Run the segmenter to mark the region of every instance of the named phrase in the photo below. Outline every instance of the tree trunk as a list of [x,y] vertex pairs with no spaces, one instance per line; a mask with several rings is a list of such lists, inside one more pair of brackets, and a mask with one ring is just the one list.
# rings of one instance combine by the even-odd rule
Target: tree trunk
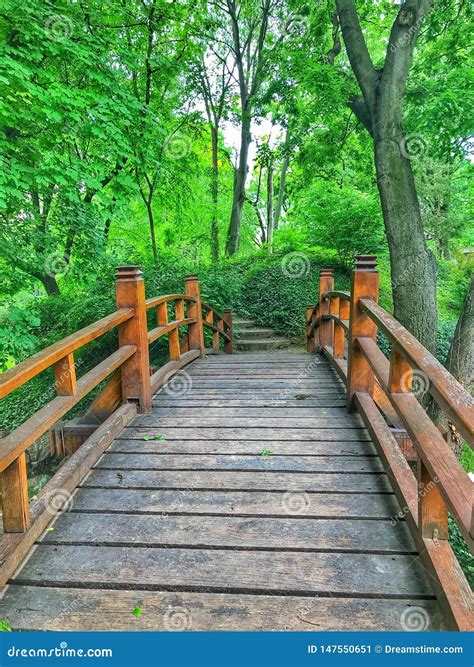
[[153,194],[150,199],[145,202],[147,210],[149,222],[150,232],[150,236],[152,248],[154,265],[155,270],[158,271],[158,254],[157,249],[155,227],[154,216],[151,203]]
[[465,298],[462,311],[458,321],[445,364],[450,373],[463,385],[468,392],[472,394],[474,390],[474,277],[472,277]]
[[[464,387],[471,395],[474,390],[474,277],[472,277],[468,288],[461,313],[458,320],[445,363],[447,369]],[[462,450],[462,440],[454,425],[447,421],[436,401],[430,400],[429,413],[433,421],[441,426],[448,433],[448,442],[454,452],[458,457]]]
[[211,237],[211,252],[212,260],[214,263],[218,261],[219,255],[218,220],[218,131],[217,127],[213,126],[211,128],[212,144],[212,167],[211,184],[212,206]]
[[274,186],[273,182],[274,176],[274,168],[270,165],[267,171],[267,240],[269,252],[272,252],[273,237],[274,219]]
[[56,296],[60,295],[60,290],[56,280],[56,276],[49,274],[45,274],[41,276],[37,276],[40,281],[43,285],[47,294],[50,296]]
[[245,200],[245,186],[248,169],[248,158],[249,148],[251,141],[251,113],[248,108],[242,113],[241,126],[241,140],[238,167],[235,171],[234,178],[233,198],[231,216],[227,239],[226,250],[226,254],[230,256],[238,253],[240,238],[240,231],[243,207]]
[[286,154],[283,160],[281,169],[277,203],[275,211],[274,220],[274,228],[275,232],[279,227],[279,224],[282,210],[286,184],[286,178],[287,172],[289,165],[289,156]]
[[336,0],[338,15],[348,56],[363,96],[351,99],[350,107],[372,136],[374,144],[375,165],[386,234],[390,253],[392,288],[395,317],[430,351],[435,352],[437,315],[436,292],[436,261],[426,243],[407,143],[403,128],[403,101],[417,35],[422,21],[432,5],[433,0],[406,0],[401,4],[392,26],[383,69],[376,69],[372,62],[359,21],[355,0]]
[[400,148],[404,133],[377,117],[374,124],[374,146],[377,180],[390,256],[394,316],[429,350],[434,353],[436,349],[437,314],[436,293],[436,262],[433,254],[426,244],[412,170],[410,161],[401,152]]

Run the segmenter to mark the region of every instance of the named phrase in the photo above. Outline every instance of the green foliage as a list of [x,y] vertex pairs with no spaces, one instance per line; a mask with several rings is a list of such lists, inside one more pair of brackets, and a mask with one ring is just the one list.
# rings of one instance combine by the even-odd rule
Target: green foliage
[[38,338],[35,334],[40,324],[40,319],[27,310],[14,305],[9,310],[5,307],[0,315],[0,373],[12,367],[28,356],[34,353],[38,346]]

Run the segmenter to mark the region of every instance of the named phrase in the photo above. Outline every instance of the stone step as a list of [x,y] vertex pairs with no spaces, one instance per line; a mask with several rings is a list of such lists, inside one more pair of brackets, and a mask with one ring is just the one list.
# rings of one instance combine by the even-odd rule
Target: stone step
[[253,328],[257,325],[256,324],[254,320],[248,320],[237,318],[233,318],[233,326],[237,329],[242,329]]
[[277,336],[274,330],[269,328],[248,328],[240,330],[238,329],[233,332],[237,340],[243,337],[246,339],[264,339],[268,338],[277,337]]
[[259,339],[237,339],[236,344],[237,349],[249,351],[257,351],[279,349],[288,347],[290,345],[290,341],[285,338],[278,338]]

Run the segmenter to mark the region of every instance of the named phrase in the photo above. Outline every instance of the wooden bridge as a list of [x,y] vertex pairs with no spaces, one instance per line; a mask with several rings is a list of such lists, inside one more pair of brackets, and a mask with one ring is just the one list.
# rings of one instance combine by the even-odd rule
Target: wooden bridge
[[[0,442],[4,534],[1,542],[0,565],[2,592],[0,617],[19,630],[349,630],[472,629],[472,593],[448,542],[448,512],[472,547],[472,484],[412,390],[412,380],[421,378],[454,427],[468,442],[473,443],[473,401],[459,384],[378,302],[378,278],[374,257],[358,257],[350,293],[335,291],[331,271],[321,272],[319,303],[307,309],[307,352],[232,355],[232,316],[228,310],[222,315],[202,301],[196,276],[187,276],[185,293],[147,299],[138,267],[120,267],[117,274],[117,311],[41,352],[0,376],[0,399],[48,368],[54,367],[57,397]],[[34,501],[29,503],[25,450],[98,385],[101,389],[83,418],[61,427],[59,441],[71,455]],[[74,352],[113,329],[118,329],[118,347],[111,355],[77,380]],[[169,342],[169,360],[160,368],[150,368],[149,346],[165,335]],[[376,344],[377,327],[391,342],[390,362]]]

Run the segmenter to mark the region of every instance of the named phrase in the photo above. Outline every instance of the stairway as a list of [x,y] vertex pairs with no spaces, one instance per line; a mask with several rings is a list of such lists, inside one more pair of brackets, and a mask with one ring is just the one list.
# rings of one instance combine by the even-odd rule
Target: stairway
[[287,339],[278,335],[272,328],[266,328],[257,326],[255,321],[236,316],[233,320],[234,340],[234,346],[236,350],[253,352],[268,351],[290,347],[290,341]]

